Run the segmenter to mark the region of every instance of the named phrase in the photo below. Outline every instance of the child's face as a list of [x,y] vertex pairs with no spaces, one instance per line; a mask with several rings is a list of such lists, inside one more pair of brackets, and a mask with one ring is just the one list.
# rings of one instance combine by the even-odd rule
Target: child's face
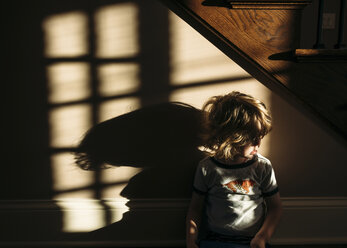
[[252,159],[255,154],[257,154],[260,144],[260,142],[257,144],[253,144],[247,145],[243,148],[242,155],[244,157],[248,159]]

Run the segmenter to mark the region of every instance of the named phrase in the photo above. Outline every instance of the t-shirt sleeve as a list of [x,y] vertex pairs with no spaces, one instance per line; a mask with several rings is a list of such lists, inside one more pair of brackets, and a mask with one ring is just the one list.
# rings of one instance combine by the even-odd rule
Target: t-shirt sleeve
[[261,185],[262,193],[264,197],[268,197],[273,195],[277,193],[278,191],[278,187],[276,179],[274,170],[270,163],[268,163],[264,172],[264,176]]
[[206,181],[206,171],[202,165],[201,163],[200,163],[196,170],[194,180],[193,187],[193,191],[196,193],[201,194],[203,195],[207,193],[208,189]]

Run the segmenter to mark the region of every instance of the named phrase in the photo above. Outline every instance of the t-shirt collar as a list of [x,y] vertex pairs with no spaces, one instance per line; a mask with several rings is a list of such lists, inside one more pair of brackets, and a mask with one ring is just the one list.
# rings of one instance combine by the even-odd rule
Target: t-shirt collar
[[237,169],[244,168],[251,165],[252,164],[258,160],[258,156],[257,155],[253,155],[255,156],[250,160],[247,161],[243,163],[237,164],[229,164],[223,163],[219,161],[214,157],[210,157],[211,160],[219,167],[221,167],[227,169]]

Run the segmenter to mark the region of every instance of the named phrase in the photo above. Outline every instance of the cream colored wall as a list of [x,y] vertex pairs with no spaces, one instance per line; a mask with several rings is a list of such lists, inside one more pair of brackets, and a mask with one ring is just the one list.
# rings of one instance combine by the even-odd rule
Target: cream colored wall
[[347,153],[347,147],[335,138],[329,130],[323,128],[305,115],[289,105],[276,95],[273,95],[272,106],[272,110],[274,118],[274,128],[271,134],[271,152],[269,156],[277,169],[278,178],[280,182],[283,196],[347,196],[346,188],[342,185],[346,174],[346,165],[345,156]]
[[[210,43],[170,11],[168,15],[169,30],[170,62],[169,85],[174,88],[169,92],[168,101],[176,101],[186,103],[198,108],[211,96],[236,90],[250,94],[263,100],[269,105],[271,104],[271,92],[255,80],[241,68],[224,55]],[[97,43],[97,51],[104,51],[99,57],[104,58],[120,56],[116,51],[122,51],[121,56],[135,56],[139,53],[138,35],[135,31],[138,25],[136,21],[138,10],[136,4],[130,2],[105,6],[96,11],[96,19],[98,30],[98,35],[105,38]],[[75,56],[83,55],[87,51],[80,49],[89,45],[83,43],[85,39],[77,35],[85,32],[87,17],[81,12],[70,12],[46,17],[43,22],[45,37],[45,49],[46,57]],[[48,82],[50,90],[49,101],[53,104],[82,99],[92,94],[88,86],[90,79],[87,74],[91,69],[87,63],[58,63],[47,66]],[[92,198],[96,196],[93,188],[87,188],[95,182],[95,173],[83,171],[73,166],[74,162],[73,154],[67,153],[59,153],[51,156],[53,181],[54,199],[73,198]],[[50,144],[52,148],[71,147],[77,146],[80,139],[90,126],[91,105],[85,104],[76,106],[53,108],[49,113],[51,139]],[[103,65],[98,68],[98,79],[100,83],[100,96],[112,96],[122,94],[131,94],[139,90],[141,82],[139,75],[140,65],[135,63],[112,63]],[[117,184],[113,186],[104,186],[99,195],[103,198],[121,197],[120,193],[127,185],[126,181],[141,171],[141,168],[123,167],[101,171],[98,180],[103,184]],[[137,97],[125,97],[120,100],[114,100],[102,102],[99,111],[99,122],[122,115],[142,107]],[[151,1],[154,10],[166,12],[166,8]],[[266,156],[269,152],[268,138],[261,149]],[[119,25],[125,22],[129,24],[119,33]],[[114,36],[125,34],[119,43]],[[65,43],[61,36],[65,37],[70,43]],[[113,42],[113,47],[103,48]],[[153,103],[161,103],[154,99]],[[129,14],[119,15],[120,12]],[[80,43],[84,46],[75,46]]]
[[[246,72],[222,53],[198,33],[174,14],[169,11],[170,57],[170,68],[169,83],[173,88],[169,94],[169,101],[179,101],[200,108],[205,100],[214,95],[223,94],[235,90],[250,94],[264,101],[273,112],[274,124],[273,132],[264,139],[260,152],[272,160],[277,173],[283,196],[341,196],[346,194],[345,187],[340,186],[346,171],[344,157],[347,150],[325,131],[302,113],[296,110],[253,78]],[[52,157],[53,189],[58,192],[53,199],[82,197],[93,198],[94,194],[93,189],[84,189],[70,192],[69,189],[88,187],[95,179],[93,172],[82,171],[72,166],[73,162],[72,154],[59,154]],[[102,7],[97,13],[97,20],[100,26],[100,34],[112,40],[112,32],[117,33],[118,23],[125,21],[129,23],[128,30],[124,27],[122,32],[131,35],[126,36],[129,44],[128,48],[125,43],[120,44],[123,54],[135,54],[138,49],[135,18],[138,10],[135,4],[130,3]],[[75,146],[89,125],[85,120],[89,118],[88,106],[81,106],[81,110],[75,109],[61,109],[51,113],[52,146]],[[118,64],[104,65],[98,79],[102,82],[102,94],[117,94],[125,92],[131,93],[137,90],[141,83],[138,76],[139,64]],[[59,101],[60,97],[66,97],[66,91],[75,98],[89,90],[81,91],[84,87],[69,88],[64,85],[64,81],[83,82],[83,68],[60,65],[51,65],[48,70],[52,87],[51,96],[52,101]],[[119,185],[104,187],[101,193],[101,197],[106,198],[120,197],[121,190],[127,185],[125,182],[142,170],[138,168],[122,167],[101,172],[100,182],[109,184],[123,182]],[[109,108],[100,108],[100,121],[142,108],[135,96],[102,103]],[[49,50],[49,48],[59,47],[59,40],[54,40],[54,25],[69,25],[74,22],[73,13],[45,18],[45,26],[49,31],[47,37],[47,54],[59,54],[59,50]],[[114,56],[117,49],[110,49],[109,55],[107,49],[103,49],[103,57]],[[118,18],[114,18],[120,10],[127,10],[128,15]],[[81,79],[77,78],[68,79],[69,75],[77,76],[71,72],[81,72]],[[76,21],[84,23],[80,13],[75,13]],[[166,11],[165,7],[156,6],[156,11]],[[71,52],[73,48],[61,48]],[[81,47],[75,47],[77,53]],[[100,50],[104,45],[100,43]],[[159,3],[150,2],[155,5]],[[109,17],[113,18],[111,23]],[[106,41],[105,46],[110,43]]]

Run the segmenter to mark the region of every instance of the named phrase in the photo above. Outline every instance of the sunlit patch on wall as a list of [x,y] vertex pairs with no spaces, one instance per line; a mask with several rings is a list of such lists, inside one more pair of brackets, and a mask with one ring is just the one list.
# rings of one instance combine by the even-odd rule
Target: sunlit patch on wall
[[169,16],[170,26],[170,58],[171,72],[170,77],[171,83],[176,85],[210,80],[223,78],[236,77],[240,75],[244,75],[245,73],[243,69],[234,63],[225,55],[215,47],[212,44],[186,23],[174,14],[171,11]]
[[79,168],[75,165],[74,156],[72,153],[60,153],[51,156],[51,162],[53,177],[53,190],[56,192],[60,192],[64,193],[68,195],[74,190],[78,191],[78,189],[82,189],[85,187],[91,186],[94,182],[94,173],[91,171],[86,171]]
[[[128,211],[126,204],[128,200],[121,196],[121,192],[132,177],[142,170],[138,168],[124,167],[102,171],[98,173],[79,169],[75,164],[74,155],[65,151],[76,147],[88,130],[99,122],[136,110],[140,107],[140,101],[136,96],[140,85],[139,74],[140,70],[139,65],[134,62],[139,51],[138,36],[138,6],[134,3],[125,2],[102,7],[95,11],[94,20],[88,14],[78,11],[54,15],[45,18],[42,24],[44,35],[44,56],[49,64],[46,68],[48,93],[48,101],[50,105],[49,118],[50,132],[51,164],[53,181],[52,185],[53,197],[62,209],[63,232],[86,232],[101,228],[113,222],[121,220],[124,212]],[[95,46],[90,44],[90,32],[95,36]],[[118,200],[104,200],[90,199],[97,197],[105,198],[109,197]],[[93,82],[96,88],[92,87],[91,75],[97,72]],[[99,120],[94,119],[93,113],[97,113]],[[105,63],[105,59],[111,59],[111,63]],[[91,96],[96,100],[91,102]]]
[[72,12],[68,13],[60,14],[48,17],[44,20],[43,24],[45,47],[45,56],[49,58],[58,57],[74,57],[83,55],[87,54],[89,48],[87,40],[88,35],[88,18],[86,14],[82,12]]
[[53,199],[57,200],[58,199],[81,199],[79,198],[86,199],[91,199],[95,198],[95,194],[94,190],[88,189],[83,189],[79,190],[72,190],[64,192],[56,192],[53,198]]
[[59,107],[52,109],[49,115],[50,131],[50,142],[51,147],[57,148],[62,147],[72,147],[77,145],[83,135],[91,126],[91,107],[86,104],[80,104],[78,105],[69,106],[63,107]]
[[132,3],[123,3],[119,4],[116,4],[103,7],[98,10],[95,15],[96,33],[96,56],[100,58],[119,57],[128,57],[135,56],[138,52],[139,49],[138,44],[138,26],[137,18],[138,12],[138,8],[136,4]]
[[[104,227],[104,226],[113,222],[118,221],[122,218],[124,212],[128,211],[128,207],[126,207],[126,203],[128,200],[124,199],[120,199],[116,201],[107,201],[87,199],[70,199],[68,200],[63,200],[57,201],[57,204],[60,208],[63,213],[63,232],[86,232],[95,230]],[[112,220],[106,221],[106,215],[107,211],[111,213]]]
[[48,101],[51,103],[61,103],[85,99],[91,95],[89,73],[90,69],[88,63],[69,63],[59,63],[52,65],[48,66],[47,70],[48,86]]
[[100,121],[104,121],[108,119],[122,115],[135,110],[139,108],[140,106],[140,102],[138,98],[134,97],[129,97],[122,99],[118,99],[106,101],[100,104],[100,109],[99,111],[100,115],[99,117]]
[[[126,204],[129,200],[125,198],[116,198],[116,200],[108,200],[104,201],[104,205],[106,205],[109,209],[113,210],[108,212],[110,213],[111,217],[110,223],[118,222],[118,221],[122,220],[123,216],[123,214],[129,211],[129,209]],[[114,199],[113,197],[112,199]]]
[[138,64],[134,63],[113,63],[111,64],[107,64],[103,65],[98,68],[99,88],[99,94],[102,96],[106,96],[126,94],[133,93],[139,89],[140,83],[138,76],[139,72],[139,68]]
[[109,185],[102,190],[102,198],[112,198],[116,197],[117,198],[122,197],[121,192],[128,183],[128,182],[131,178],[143,170],[141,168],[127,167],[116,167],[114,168],[108,169],[101,172],[101,183],[108,185]]
[[[169,20],[170,22],[170,64],[171,68],[170,79],[171,84],[176,85],[190,85],[186,87],[172,91],[170,95],[170,101],[177,101],[187,103],[197,108],[201,108],[204,102],[212,96],[226,94],[234,90],[249,94],[264,101],[267,106],[271,108],[271,92],[256,80],[250,77],[250,75],[215,47],[208,41],[173,13],[170,12]],[[269,149],[269,135],[263,140],[260,151],[263,155],[267,156]],[[204,86],[194,86],[194,83],[207,82],[212,81],[210,85]],[[214,80],[224,83],[213,83]],[[243,79],[236,82],[237,78]]]

